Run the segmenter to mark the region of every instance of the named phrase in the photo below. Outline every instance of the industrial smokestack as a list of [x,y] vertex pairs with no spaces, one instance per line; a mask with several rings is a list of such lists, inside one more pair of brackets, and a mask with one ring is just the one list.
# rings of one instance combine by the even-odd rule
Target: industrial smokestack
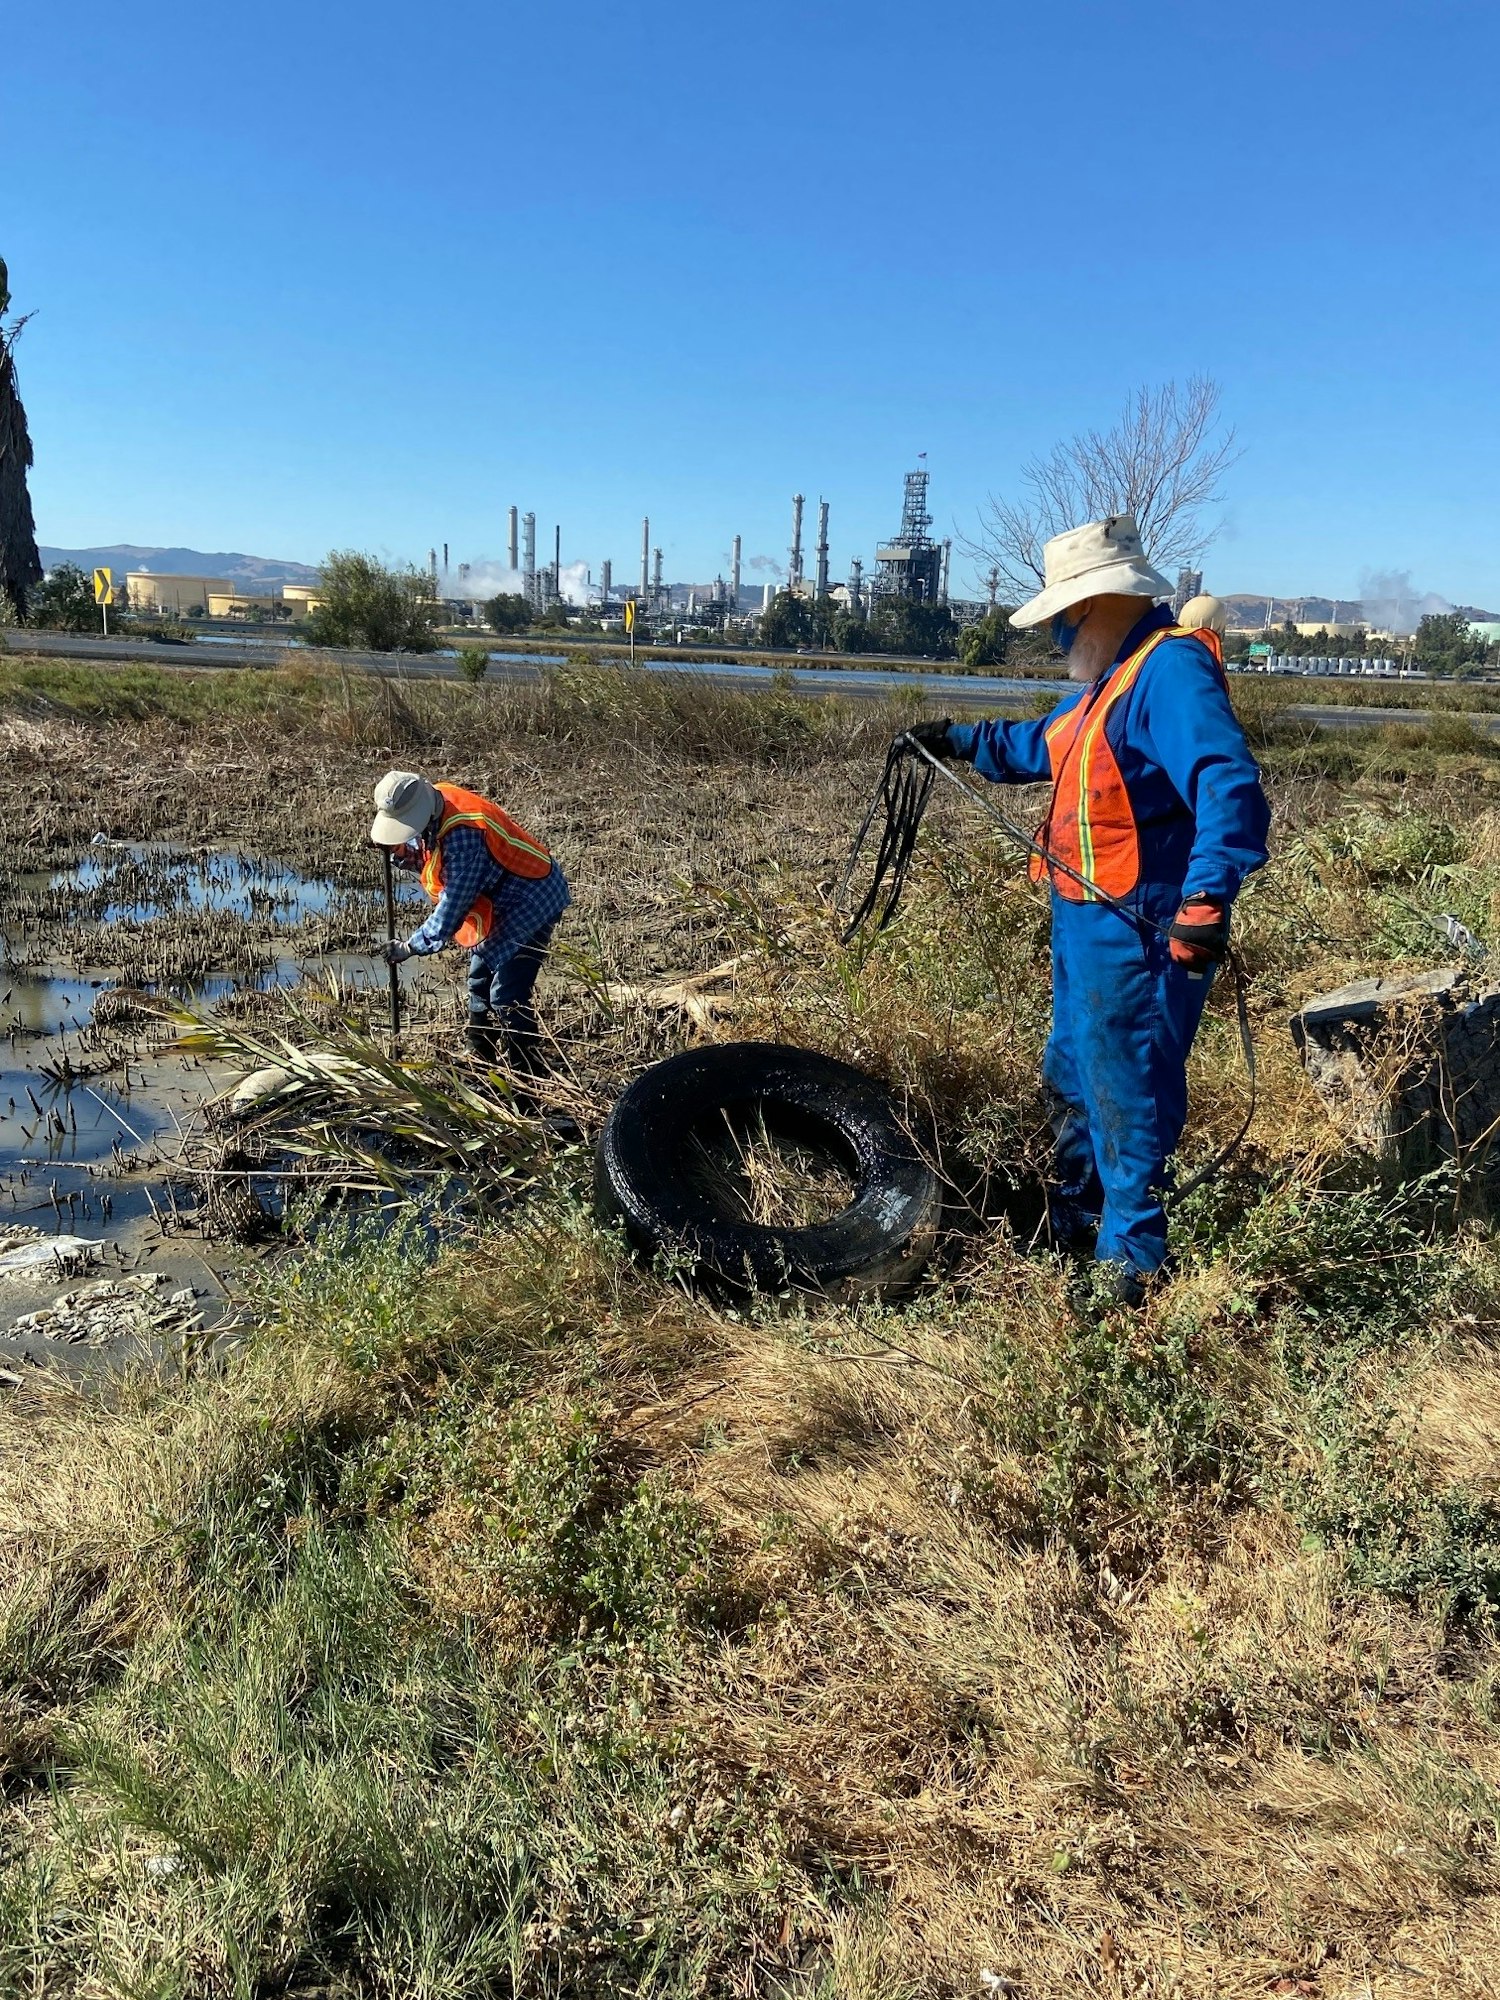
[[437,596],[438,570],[436,549],[432,548],[429,552],[429,568],[434,598]]
[[944,539],[939,591],[939,602],[946,605],[949,598],[949,586],[952,539]]
[[662,573],[663,569],[663,558],[661,548],[655,548],[653,559],[653,599],[658,602],[661,598],[663,589]]
[[851,609],[857,614],[862,612],[862,564],[860,559],[856,557],[851,561],[851,573],[848,587],[849,591]]
[[523,518],[522,582],[524,595],[528,604],[535,608],[537,603],[536,549],[535,536],[535,514],[529,511]]
[[449,545],[446,541],[443,545],[443,570],[445,581],[449,572]]
[[795,592],[803,581],[802,552],[802,520],[804,497],[798,493],[793,496],[793,530],[787,584],[789,590]]
[[641,559],[640,593],[643,600],[648,599],[650,587],[649,567],[650,559],[650,524],[649,517],[644,517],[643,521]]
[[816,597],[820,600],[828,595],[828,530],[829,504],[824,500],[820,500],[819,507],[816,583]]
[[607,606],[610,599],[612,584],[612,564],[610,559],[605,559],[602,564],[601,573],[601,581],[602,589],[601,602]]
[[774,584],[767,583],[763,587],[762,609],[763,613],[767,612],[771,609],[775,592]]
[[513,571],[519,570],[518,529],[518,509],[513,504],[508,511],[508,566]]
[[741,581],[741,559],[742,537],[737,533],[732,541],[731,605],[734,610],[738,612]]
[[555,601],[560,601],[561,596],[560,583],[560,523],[555,528],[555,546],[553,572],[553,596]]

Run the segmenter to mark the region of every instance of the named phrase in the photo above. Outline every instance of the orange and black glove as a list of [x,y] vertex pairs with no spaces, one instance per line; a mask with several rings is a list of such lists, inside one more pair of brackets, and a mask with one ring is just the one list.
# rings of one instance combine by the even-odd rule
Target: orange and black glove
[[1170,954],[1173,960],[1195,974],[1205,973],[1223,960],[1228,951],[1229,915],[1225,905],[1214,899],[1190,893],[1186,896],[1168,933]]

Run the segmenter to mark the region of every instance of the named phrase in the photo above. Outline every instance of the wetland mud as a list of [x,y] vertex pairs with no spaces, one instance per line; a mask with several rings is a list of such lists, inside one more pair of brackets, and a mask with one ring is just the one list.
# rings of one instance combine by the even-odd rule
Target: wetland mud
[[0,897],[0,1360],[43,1360],[76,1369],[106,1354],[161,1353],[220,1318],[236,1254],[208,1240],[194,1199],[174,1170],[185,1142],[201,1123],[204,1103],[228,1079],[176,1045],[182,1011],[234,1014],[302,994],[339,1007],[385,991],[385,972],[370,955],[382,913],[375,886],[342,884],[233,847],[99,838],[72,857],[8,877]]

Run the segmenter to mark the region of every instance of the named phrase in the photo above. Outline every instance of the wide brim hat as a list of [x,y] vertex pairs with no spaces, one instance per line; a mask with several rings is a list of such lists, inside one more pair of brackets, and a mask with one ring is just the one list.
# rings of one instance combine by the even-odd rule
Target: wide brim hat
[[393,847],[404,845],[418,837],[429,823],[439,803],[436,788],[419,774],[408,772],[389,772],[375,785],[374,800],[377,811],[368,836],[375,845]]
[[1015,628],[1028,628],[1043,624],[1072,605],[1097,595],[1127,595],[1154,599],[1170,597],[1174,586],[1146,561],[1135,518],[1122,514],[1075,528],[1048,540],[1044,548],[1044,589],[1012,613],[1009,622]]

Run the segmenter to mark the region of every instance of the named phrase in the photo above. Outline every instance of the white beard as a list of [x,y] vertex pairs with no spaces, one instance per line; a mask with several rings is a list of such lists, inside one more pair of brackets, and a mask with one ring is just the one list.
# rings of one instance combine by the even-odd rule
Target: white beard
[[1113,650],[1096,635],[1089,634],[1086,623],[1080,630],[1068,655],[1068,678],[1076,683],[1093,684],[1113,663]]

